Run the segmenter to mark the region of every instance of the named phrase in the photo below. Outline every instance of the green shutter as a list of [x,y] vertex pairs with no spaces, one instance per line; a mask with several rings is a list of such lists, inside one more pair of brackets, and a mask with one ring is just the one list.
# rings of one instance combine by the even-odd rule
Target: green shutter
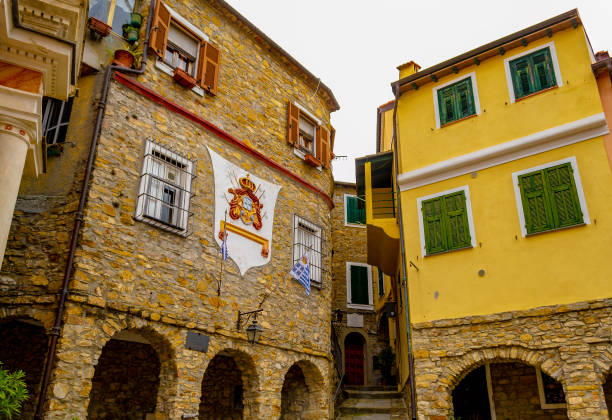
[[525,96],[533,92],[534,88],[530,69],[528,57],[515,60],[511,62],[511,68],[515,97],[518,98]]
[[546,89],[556,85],[556,80],[554,72],[554,68],[549,47],[510,62],[510,67],[512,75],[513,86],[516,98],[520,98],[535,92]]
[[369,303],[368,279],[367,272],[367,267],[351,265],[350,269],[351,281],[351,303],[356,304],[361,304],[368,305]]
[[473,96],[472,81],[470,77],[456,84],[456,96],[458,99],[458,104],[459,118],[462,118],[471,115],[475,113],[475,108]]
[[365,207],[362,200],[354,196],[347,196],[346,205],[347,223],[362,224],[366,224],[365,215]]
[[455,109],[455,93],[453,88],[454,87],[451,86],[438,90],[438,99],[440,115],[440,121],[442,125],[457,119]]
[[546,196],[543,171],[538,171],[531,173],[519,176],[519,184],[521,191],[522,202],[525,217],[526,229],[528,233],[534,233],[547,230],[552,228],[552,215],[549,203]]
[[556,166],[545,170],[547,184],[549,188],[553,220],[555,228],[570,226],[577,224],[583,223],[583,216],[581,211],[574,180],[573,172],[570,162],[562,165]]
[[422,208],[424,228],[425,233],[426,251],[427,254],[431,254],[447,250],[445,229],[442,218],[443,210],[442,211],[443,201],[442,197],[439,197],[422,202]]
[[464,190],[459,192],[444,196],[444,205],[446,212],[446,229],[448,249],[454,249],[466,247],[471,245],[471,239],[469,231],[469,226],[466,208],[466,199]]
[[443,125],[470,115],[475,114],[475,105],[474,101],[471,76],[461,81],[445,87],[438,90],[438,106],[440,118],[440,124]]

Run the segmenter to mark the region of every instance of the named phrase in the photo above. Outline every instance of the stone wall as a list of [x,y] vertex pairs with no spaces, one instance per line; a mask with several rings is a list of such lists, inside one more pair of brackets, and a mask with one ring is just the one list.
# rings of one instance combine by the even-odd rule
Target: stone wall
[[540,367],[542,371],[563,385],[569,419],[608,419],[608,411],[602,386],[612,364],[612,348],[610,332],[612,328],[612,300],[607,299],[580,303],[537,308],[529,310],[457,319],[442,320],[414,325],[413,333],[415,358],[415,373],[419,419],[424,420],[449,415],[452,409],[451,391],[464,376],[474,368],[488,362],[521,362],[532,367]]
[[232,358],[227,356],[217,355],[209,364],[203,378],[202,385],[202,395],[199,410],[199,420],[214,420],[218,419],[231,420],[241,420],[243,416],[244,405],[243,398],[244,388],[241,377],[241,372]]
[[112,339],[106,345],[98,362],[92,382],[92,387],[87,418],[91,420],[127,418],[140,419],[144,418],[147,413],[154,413],[156,404],[159,381],[160,363],[156,352],[151,345]]
[[25,374],[25,380],[29,396],[23,403],[18,419],[31,419],[34,415],[36,403],[36,396],[41,383],[44,362],[48,345],[48,340],[44,328],[22,322],[10,321],[0,323],[0,361],[3,369],[13,372],[21,369]]
[[293,365],[286,374],[282,390],[281,413],[280,420],[302,420],[305,412],[309,409],[309,391],[305,381],[304,375],[301,369],[297,365]]

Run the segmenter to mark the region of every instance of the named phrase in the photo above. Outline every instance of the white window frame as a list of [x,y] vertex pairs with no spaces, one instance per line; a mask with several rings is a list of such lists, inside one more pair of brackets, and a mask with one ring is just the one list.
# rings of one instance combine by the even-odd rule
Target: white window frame
[[[351,262],[346,262],[346,287],[347,293],[346,297],[347,303],[347,307],[352,309],[369,310],[374,310],[373,301],[372,276],[372,270],[370,265],[365,263]],[[351,266],[359,266],[367,268],[368,280],[368,305],[360,304],[353,304],[351,301]]]
[[540,405],[541,409],[553,409],[566,408],[566,403],[560,403],[552,404],[546,403],[545,393],[543,387],[543,381],[541,369],[538,367],[534,367],[536,374],[538,390]]
[[[551,59],[555,73],[556,85],[559,87],[563,86],[563,80],[561,74],[554,42],[550,42],[508,57],[504,59],[504,65],[510,101],[510,103],[515,103],[516,101],[511,71],[509,62],[522,57],[528,55],[548,47],[550,49]],[[535,95],[542,91],[534,92]],[[523,97],[519,98],[523,100]]]
[[294,214],[292,253],[293,257],[292,266],[296,264],[298,260],[303,257],[303,248],[308,246],[297,241],[300,239],[295,236],[298,231],[298,226],[301,224],[311,231],[314,236],[315,242],[313,248],[312,246],[314,252],[309,252],[310,277],[311,287],[322,288],[324,270],[323,269],[323,248],[322,231],[321,227],[298,215]]
[[481,115],[481,110],[479,98],[475,71],[458,77],[450,81],[444,83],[437,86],[432,89],[433,95],[435,116],[436,122],[436,129],[440,129],[441,127],[438,98],[438,90],[466,79],[471,78],[475,110],[475,115]]
[[472,248],[476,248],[476,238],[472,212],[471,202],[468,185],[463,186],[436,193],[426,196],[417,198],[417,208],[421,246],[421,253],[422,257],[437,255],[448,252],[458,251],[456,250],[452,250],[431,254],[426,254],[426,244],[424,230],[424,224],[422,211],[421,209],[423,201],[461,191],[464,191],[466,202],[466,209]]
[[348,213],[347,198],[350,197],[354,197],[358,199],[359,201],[359,196],[352,194],[346,194],[345,192],[344,197],[344,225],[348,227],[351,227],[366,228],[366,224],[349,223],[348,220]]
[[[512,181],[515,194],[515,199],[517,207],[519,223],[521,231],[522,237],[526,237],[527,233],[525,217],[519,183],[518,176],[528,173],[567,163],[571,163],[577,195],[583,216],[583,223],[587,225],[591,224],[584,193],[578,168],[577,161],[575,156],[571,156],[554,162],[551,162],[526,169],[512,173]],[[551,229],[540,233],[548,232],[556,229]]]
[[[183,236],[187,236],[188,231],[189,211],[192,193],[193,170],[194,166],[192,161],[156,143],[148,138],[145,143],[145,151],[142,163],[141,174],[134,220],[141,221]],[[186,177],[183,194],[178,204],[182,210],[176,227],[166,225],[162,222],[155,222],[158,218],[152,215],[153,221],[144,215],[148,212],[146,191],[148,187],[149,174],[151,155],[154,151],[170,157],[185,166],[185,168],[176,167],[180,171],[184,173],[180,175]],[[173,186],[169,182],[168,185]]]

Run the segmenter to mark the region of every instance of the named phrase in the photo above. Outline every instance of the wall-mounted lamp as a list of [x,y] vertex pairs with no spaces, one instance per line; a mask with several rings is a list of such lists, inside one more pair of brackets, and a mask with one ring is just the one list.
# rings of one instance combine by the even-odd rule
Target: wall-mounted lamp
[[252,322],[246,329],[246,333],[248,341],[252,344],[259,341],[261,334],[263,330],[261,326],[257,324],[257,314],[263,311],[263,309],[260,309],[252,311],[246,312],[242,312],[238,311],[238,317],[236,326],[238,331],[242,330],[241,329],[241,317],[246,316],[245,323],[247,323],[251,317],[253,318]]

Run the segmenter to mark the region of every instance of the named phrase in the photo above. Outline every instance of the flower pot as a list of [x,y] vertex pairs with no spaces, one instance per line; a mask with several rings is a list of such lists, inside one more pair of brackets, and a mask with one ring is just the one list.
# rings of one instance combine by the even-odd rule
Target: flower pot
[[138,28],[132,26],[125,23],[122,27],[123,31],[123,35],[126,40],[130,43],[134,43],[134,42],[138,41],[139,36],[139,32]]
[[101,21],[91,16],[88,21],[88,27],[93,33],[97,34],[101,37],[105,37],[109,35],[112,29],[112,27]]
[[182,86],[189,89],[193,88],[196,84],[196,79],[187,73],[183,70],[179,68],[175,68],[174,71],[174,75],[173,77],[176,82]]
[[129,68],[131,68],[134,62],[134,56],[130,51],[124,50],[116,50],[114,54],[114,58],[113,63],[122,66]]
[[321,166],[321,162],[314,156],[311,154],[306,154],[304,158],[304,161],[308,164],[314,167],[318,167]]
[[129,25],[135,28],[140,28],[142,24],[142,15],[138,13],[131,13],[130,17],[130,21]]

